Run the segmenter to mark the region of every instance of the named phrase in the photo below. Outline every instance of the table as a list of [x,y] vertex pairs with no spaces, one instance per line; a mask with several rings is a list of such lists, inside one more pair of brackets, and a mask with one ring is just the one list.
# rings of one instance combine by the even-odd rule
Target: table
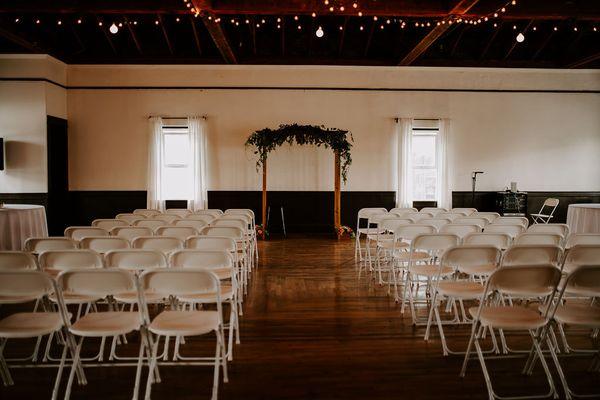
[[14,204],[5,204],[0,210],[0,250],[23,250],[24,244],[27,239],[31,237],[47,237],[48,235],[45,207],[38,205]]
[[571,233],[600,233],[600,203],[592,203],[590,204],[572,204],[568,206],[567,221]]

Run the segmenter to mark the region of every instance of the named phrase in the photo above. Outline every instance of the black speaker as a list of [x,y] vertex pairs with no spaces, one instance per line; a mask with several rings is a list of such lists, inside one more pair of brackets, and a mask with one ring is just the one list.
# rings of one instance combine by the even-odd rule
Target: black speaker
[[4,170],[4,158],[5,160],[4,152],[5,154],[4,147],[4,139],[2,138],[0,138],[0,171],[3,170]]

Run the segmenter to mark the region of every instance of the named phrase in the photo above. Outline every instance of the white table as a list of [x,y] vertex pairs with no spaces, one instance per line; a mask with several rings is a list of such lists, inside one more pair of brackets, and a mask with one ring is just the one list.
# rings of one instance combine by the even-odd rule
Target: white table
[[47,237],[48,235],[45,207],[38,205],[12,204],[5,204],[0,210],[0,250],[22,250],[26,240],[31,237]]
[[572,204],[568,206],[567,221],[571,233],[600,233],[600,203],[593,203],[591,204]]

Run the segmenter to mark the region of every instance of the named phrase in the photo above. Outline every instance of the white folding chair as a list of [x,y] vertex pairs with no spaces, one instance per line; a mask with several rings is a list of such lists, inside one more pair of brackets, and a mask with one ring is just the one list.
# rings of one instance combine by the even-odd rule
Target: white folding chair
[[563,237],[563,238],[567,238],[569,234],[569,226],[565,224],[556,223],[540,224],[536,224],[534,223],[528,227],[527,232],[536,233],[548,233],[557,234]]
[[175,215],[180,217],[181,218],[185,218],[191,214],[192,214],[192,211],[188,209],[181,209],[174,208],[170,209],[166,209],[165,214]]
[[246,287],[251,266],[250,262],[248,259],[250,255],[248,249],[249,249],[247,237],[245,234],[244,230],[238,227],[226,226],[210,226],[202,229],[199,235],[206,236],[228,237],[236,241],[236,244],[238,253],[237,260],[240,264],[242,278],[240,283],[244,289],[244,293],[246,293]]
[[111,250],[124,249],[130,248],[130,244],[128,240],[124,238],[115,236],[109,237],[86,237],[81,239],[80,244],[80,249],[87,249],[95,251],[101,254],[103,254]]
[[[399,216],[406,213],[415,213],[419,211],[416,208],[412,207],[395,207],[397,208],[393,208],[388,212],[391,214],[396,214]],[[377,210],[383,210],[378,208],[377,208]]]
[[126,221],[129,225],[133,225],[138,220],[146,218],[145,216],[141,214],[125,213],[121,213],[116,215],[115,219],[122,220]]
[[192,215],[206,215],[211,216],[214,218],[212,219],[217,218],[222,215],[224,214],[222,210],[214,209],[202,209],[200,210],[195,210]]
[[[208,225],[217,218],[212,215],[208,214],[198,214],[194,213],[189,215],[185,218],[183,220],[187,221],[192,220],[197,221],[201,221],[205,222],[206,225]],[[181,221],[176,221],[179,222]]]
[[475,208],[452,208],[450,211],[450,213],[459,214],[466,216],[472,215],[472,214],[477,212],[477,209]]
[[504,250],[511,246],[512,240],[511,236],[504,233],[496,233],[483,232],[479,233],[471,233],[467,235],[463,238],[463,244],[468,245],[485,245],[494,246],[500,249],[500,250]]
[[484,230],[485,233],[501,233],[509,235],[513,239],[517,236],[525,232],[526,228],[521,225],[506,225],[498,224],[500,225],[492,224],[486,226]]
[[205,227],[209,225],[206,221],[197,219],[183,219],[175,222],[174,226],[179,227],[190,227],[195,229],[199,232]]
[[128,227],[117,227],[113,228],[110,232],[111,236],[119,237],[127,239],[131,242],[137,237],[144,236],[152,236],[154,233],[153,229],[148,227],[134,226],[130,226]]
[[[146,305],[143,307],[145,320],[150,332],[159,337],[153,345],[149,371],[153,371],[157,363],[157,354],[160,337],[174,336],[179,337],[201,336],[214,332],[216,336],[216,348],[213,360],[186,362],[185,365],[214,365],[212,400],[218,400],[219,370],[223,367],[224,382],[228,382],[227,371],[227,364],[224,334],[220,284],[219,278],[208,270],[194,268],[166,269],[159,269],[146,271],[141,275],[140,280],[142,292],[150,290],[166,297],[195,296],[209,294],[214,294],[217,311],[207,310],[164,310],[151,321]],[[146,399],[150,399],[151,386],[154,381],[152,373],[149,372],[146,389]]]
[[[199,250],[187,249],[173,253],[170,258],[169,263],[172,268],[200,268],[208,270],[214,273],[221,280],[221,302],[227,301],[230,305],[230,310],[229,323],[223,325],[229,332],[228,344],[226,353],[228,361],[232,361],[233,349],[233,338],[235,333],[236,339],[236,343],[240,344],[240,337],[238,316],[239,290],[234,260],[232,254],[226,250]],[[203,293],[205,294],[191,296],[183,295],[178,299],[182,302],[193,305],[202,304],[210,304],[216,302],[216,293]],[[176,343],[173,360],[184,360],[190,358],[182,357],[179,353],[179,339]]]
[[559,266],[562,259],[562,248],[557,245],[514,245],[514,244],[506,250],[503,256],[501,263],[502,267],[520,265],[548,265]]
[[470,217],[479,218],[484,218],[489,222],[487,223],[492,223],[501,216],[500,215],[500,214],[496,212],[481,212],[477,211],[470,215]]
[[79,242],[82,238],[90,236],[109,236],[109,232],[102,228],[97,227],[79,226],[72,226],[66,228],[64,232],[64,236],[72,239]]
[[556,234],[548,233],[524,232],[516,237],[513,244],[518,245],[526,244],[531,245],[544,245],[546,244],[551,245],[562,246],[562,242],[563,240],[562,236]]
[[[535,298],[540,300],[542,304],[550,304],[555,294],[561,278],[561,271],[553,265],[518,265],[520,266],[502,267],[496,270],[489,278],[478,307],[473,307],[468,310],[474,318],[469,342],[460,375],[464,378],[474,345],[479,360],[486,384],[489,399],[505,399],[509,397],[499,396],[494,390],[492,382],[480,344],[486,329],[492,330],[496,329],[502,332],[514,332],[523,331],[528,332],[532,340],[531,354],[535,353],[539,357],[549,385],[549,391],[543,395],[510,397],[523,399],[527,398],[550,397],[556,394],[554,382],[541,348],[542,333],[549,321],[548,308],[542,313],[528,306],[530,299]],[[509,296],[512,301],[507,305],[499,301]],[[502,357],[495,354],[494,358]],[[513,354],[506,357],[514,357]]]
[[436,215],[436,219],[447,219],[453,222],[457,219],[458,219],[469,215],[465,214],[451,212],[443,212]]
[[436,217],[432,219],[426,219],[419,221],[417,221],[421,224],[434,226],[438,231],[445,225],[446,225],[452,222],[450,219],[444,218],[438,218]]
[[454,220],[451,222],[458,224],[476,225],[480,227],[481,229],[485,228],[488,223],[489,223],[487,219],[482,217],[480,217],[482,218],[469,216],[470,217],[461,217]]
[[69,238],[63,237],[41,237],[39,238],[31,238],[27,239],[25,243],[24,250],[31,253],[38,254],[44,251],[53,250],[59,250],[78,249],[78,243],[74,240]]
[[[123,336],[134,331],[140,331],[141,337],[132,399],[137,399],[138,395],[143,361],[151,352],[151,344],[144,326],[142,312],[116,311],[111,308],[107,311],[90,312],[78,318],[72,323],[67,314],[67,309],[61,295],[61,291],[99,298],[108,298],[115,294],[134,291],[137,289],[135,278],[131,273],[118,269],[105,269],[101,270],[87,269],[72,269],[60,273],[58,277],[58,285],[61,290],[58,291],[59,304],[63,310],[63,322],[73,336],[79,339],[76,345],[71,369],[65,393],[65,399],[69,399],[76,370],[80,362],[84,361],[80,356],[83,343],[85,338],[105,337],[109,336],[116,337]],[[66,359],[64,351],[61,363]],[[154,368],[151,368],[150,375],[154,374]],[[81,363],[82,368],[86,363]],[[113,367],[112,363],[107,366]]]
[[[401,261],[407,260],[407,266],[404,283],[402,305],[401,311],[403,314],[406,300],[408,300],[413,325],[427,325],[427,317],[420,319],[417,314],[416,303],[423,303],[427,308],[427,293],[431,293],[432,285],[432,280],[439,276],[447,276],[455,272],[451,269],[444,269],[440,272],[439,268],[436,264],[439,262],[439,258],[445,250],[459,244],[460,239],[457,235],[445,233],[427,233],[417,235],[412,239],[409,252],[402,254]],[[424,290],[424,296],[419,296],[419,290]]]
[[418,212],[424,213],[428,213],[433,215],[434,218],[437,214],[444,212],[444,213],[449,211],[445,208],[437,207],[424,207]]
[[[559,199],[553,198],[547,198],[542,205],[538,213],[530,214],[535,224],[543,223],[546,224],[552,219],[555,211],[559,204]],[[547,209],[551,211],[545,211],[545,207],[549,207]]]
[[35,257],[27,252],[17,251],[0,251],[0,271],[30,270],[34,270],[38,269],[38,265]]
[[441,227],[439,231],[441,233],[449,233],[457,235],[461,239],[468,235],[468,234],[481,232],[481,228],[477,225],[467,224],[461,224],[452,222],[454,223],[447,224]]
[[150,228],[153,232],[159,227],[163,226],[167,223],[166,222],[160,219],[148,218],[147,219],[136,221],[134,224],[135,227],[141,227]]
[[[379,285],[384,283],[382,274],[384,270],[382,264],[387,265],[386,269],[391,278],[395,271],[393,264],[393,258],[396,251],[404,248],[408,248],[409,244],[403,241],[401,236],[395,235],[399,227],[413,224],[412,220],[398,217],[394,214],[391,214],[379,221],[377,234],[367,234],[367,250],[370,249],[370,242],[374,240],[376,243],[376,255],[375,255],[377,275],[378,275]],[[369,270],[372,270],[372,264],[369,250]],[[359,268],[359,277],[362,270],[362,265]],[[389,279],[387,283],[390,283],[395,279]]]
[[151,219],[163,221],[163,225],[175,224],[173,223],[176,221],[182,219],[179,215],[173,214],[158,214],[160,215],[156,215]]
[[179,238],[175,237],[161,236],[144,236],[135,238],[132,243],[132,248],[141,249],[156,250],[161,251],[167,255],[173,252],[178,250],[183,249],[183,241]]
[[[556,304],[552,318],[558,324],[564,341],[565,353],[587,354],[593,357],[592,363],[589,369],[592,373],[598,373],[600,369],[600,344],[597,339],[600,328],[600,308],[593,300],[600,298],[600,264],[579,266],[573,269],[562,286],[562,290]],[[564,325],[582,329],[586,332],[592,331],[588,336],[591,340],[593,348],[589,350],[578,350],[569,346],[565,334]],[[564,373],[563,368],[556,353],[552,348],[553,342],[548,337],[547,342],[553,356],[553,360],[559,373],[565,394],[566,400],[575,397],[591,397],[596,398],[600,397],[600,393],[590,394],[583,394],[575,393],[569,384]],[[573,301],[573,295],[579,298]]]
[[[377,214],[387,213],[387,209],[383,208],[363,208],[358,211],[357,217],[357,223],[355,233],[355,259],[358,259],[359,261],[363,261],[363,254],[360,241],[361,235],[367,235],[371,233],[376,233],[376,231],[372,231],[368,225],[369,219],[372,215]],[[366,228],[361,228],[361,220],[367,220],[367,224]]]
[[[443,324],[451,324],[455,325],[472,323],[471,318],[467,316],[463,302],[479,300],[484,292],[484,286],[480,278],[488,276],[496,270],[499,265],[502,253],[498,247],[487,245],[461,245],[448,248],[443,254],[439,263],[438,272],[434,282],[433,296],[425,334],[425,341],[429,340],[431,326],[434,318],[439,332],[444,356],[451,354],[464,354],[464,352],[453,351],[448,347],[443,329]],[[439,310],[440,303],[445,300],[454,312],[454,318],[449,321],[442,321]],[[456,304],[457,300],[460,306],[460,315]],[[443,279],[446,275],[450,279]]]
[[93,220],[91,226],[101,228],[106,230],[109,231],[113,228],[119,226],[126,226],[131,225],[127,221],[120,219],[95,219],[97,220]]
[[529,221],[527,218],[523,217],[500,217],[495,219],[492,223],[494,225],[518,225],[522,226],[526,229],[527,229],[529,225]]
[[134,214],[140,215],[147,218],[151,218],[157,215],[161,214],[162,213],[158,210],[154,209],[136,209],[133,211],[133,215]]
[[[59,312],[48,311],[44,312],[26,312],[22,311],[8,314],[3,313],[3,317],[0,321],[0,376],[5,386],[15,385],[9,370],[9,365],[3,354],[9,339],[17,339],[38,338],[35,355],[41,338],[47,335],[52,335],[64,329],[63,320]],[[10,304],[27,303],[34,300],[42,301],[44,297],[57,290],[56,286],[50,277],[42,272],[33,270],[0,270],[0,304],[6,304],[6,299],[11,299]],[[61,361],[58,368],[51,396],[53,400],[58,399],[59,388],[68,348],[74,354],[74,348],[67,332],[63,331],[66,339],[63,345]],[[47,364],[20,364],[19,367],[47,367]],[[37,386],[38,396],[41,387]]]
[[198,235],[199,231],[196,228],[188,226],[163,226],[157,228],[155,232],[157,236],[167,236],[176,237],[180,239],[185,242],[188,237]]
[[600,245],[590,245],[582,244],[580,245],[576,245],[570,248],[566,253],[563,263],[563,272],[570,273],[577,267],[583,265],[596,265],[600,264]]
[[[565,248],[569,249],[577,245],[600,245],[600,233],[596,234],[597,233],[588,233],[584,234],[576,233],[571,233],[567,238]],[[537,226],[544,226],[539,224],[534,225]]]

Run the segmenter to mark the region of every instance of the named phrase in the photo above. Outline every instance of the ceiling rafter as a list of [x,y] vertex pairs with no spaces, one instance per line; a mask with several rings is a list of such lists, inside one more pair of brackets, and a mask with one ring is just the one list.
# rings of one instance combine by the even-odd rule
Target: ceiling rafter
[[133,27],[129,22],[126,16],[124,19],[125,24],[128,28],[128,30],[130,34],[138,52],[140,55],[144,55],[139,41]]
[[237,64],[238,62],[236,56],[231,47],[220,24],[216,23],[216,15],[211,10],[211,6],[212,4],[210,0],[192,0],[192,3],[202,19],[202,20],[224,60],[227,64]]

